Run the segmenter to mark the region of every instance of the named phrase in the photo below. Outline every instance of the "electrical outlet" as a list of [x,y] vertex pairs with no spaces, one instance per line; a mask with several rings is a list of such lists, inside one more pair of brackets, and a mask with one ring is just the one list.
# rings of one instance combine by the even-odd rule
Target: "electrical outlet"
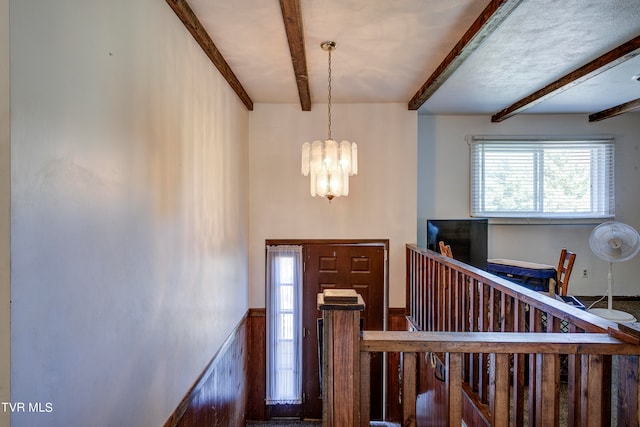
[[588,271],[587,269],[583,269],[583,273],[582,277],[584,278],[588,278]]

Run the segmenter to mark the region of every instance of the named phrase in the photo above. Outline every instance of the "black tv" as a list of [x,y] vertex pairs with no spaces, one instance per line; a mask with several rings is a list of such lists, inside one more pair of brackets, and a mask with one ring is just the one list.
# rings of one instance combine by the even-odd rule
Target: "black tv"
[[434,251],[439,252],[439,240],[451,246],[454,259],[458,260],[478,268],[486,269],[487,265],[488,227],[488,219],[435,219],[427,220],[427,248]]

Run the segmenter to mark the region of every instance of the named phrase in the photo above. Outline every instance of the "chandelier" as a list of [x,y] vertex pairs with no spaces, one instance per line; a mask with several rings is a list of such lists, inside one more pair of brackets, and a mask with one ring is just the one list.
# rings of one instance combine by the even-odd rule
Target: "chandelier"
[[324,141],[305,142],[302,147],[302,174],[310,177],[310,191],[312,196],[326,197],[330,202],[334,197],[347,196],[349,192],[349,176],[357,174],[357,145],[348,141],[343,141],[339,143],[332,139],[331,126],[331,54],[336,48],[336,43],[332,41],[326,41],[321,44],[322,49],[328,53],[328,138]]

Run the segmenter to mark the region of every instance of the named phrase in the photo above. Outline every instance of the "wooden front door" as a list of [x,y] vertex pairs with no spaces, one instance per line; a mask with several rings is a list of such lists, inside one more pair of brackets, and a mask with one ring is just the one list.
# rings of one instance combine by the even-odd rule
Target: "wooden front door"
[[[320,385],[318,347],[317,320],[322,316],[316,305],[317,295],[325,289],[355,289],[364,299],[366,307],[361,316],[363,329],[368,330],[384,330],[385,296],[385,244],[348,244],[334,243],[305,245],[305,266],[303,292],[303,368],[304,418],[322,419],[322,403]],[[383,361],[382,354],[373,353],[371,361],[371,420],[382,419],[382,395]]]

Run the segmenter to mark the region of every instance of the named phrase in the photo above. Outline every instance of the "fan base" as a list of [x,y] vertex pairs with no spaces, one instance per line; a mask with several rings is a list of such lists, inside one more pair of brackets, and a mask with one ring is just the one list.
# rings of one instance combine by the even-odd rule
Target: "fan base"
[[611,310],[603,308],[594,308],[587,311],[605,319],[617,322],[623,322],[630,323],[638,321],[634,316],[626,312],[618,310]]

